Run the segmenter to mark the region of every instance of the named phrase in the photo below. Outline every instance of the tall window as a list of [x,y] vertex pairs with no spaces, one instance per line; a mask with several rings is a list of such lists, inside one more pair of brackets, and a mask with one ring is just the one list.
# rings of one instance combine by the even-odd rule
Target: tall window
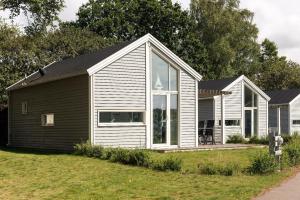
[[152,89],[154,90],[173,91],[177,91],[177,82],[178,77],[177,70],[174,68],[172,66],[157,55],[153,53],[152,56]]
[[258,95],[249,88],[246,85],[244,88],[244,105],[245,109],[244,113],[245,121],[245,130],[244,128],[246,138],[249,138],[253,136],[258,134]]
[[171,64],[162,59],[161,57],[154,53],[152,53],[152,89],[153,95],[152,99],[153,103],[153,111],[152,109],[153,117],[153,144],[157,144],[178,145],[178,70],[174,68]]

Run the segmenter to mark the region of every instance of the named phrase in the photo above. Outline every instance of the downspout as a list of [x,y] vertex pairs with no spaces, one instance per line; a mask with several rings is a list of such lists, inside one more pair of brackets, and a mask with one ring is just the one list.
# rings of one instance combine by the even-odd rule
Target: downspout
[[8,137],[7,146],[10,146],[11,144],[11,140],[10,142],[11,138],[10,125],[11,124],[10,121],[11,120],[10,117],[10,108],[11,110],[10,101],[10,92],[8,92],[8,109],[7,107],[8,111],[8,117],[7,121],[8,125],[7,123],[8,127],[6,128],[8,128],[7,132],[8,136],[7,134]]
[[278,135],[281,135],[281,110],[280,106],[278,107],[277,108],[277,121]]
[[225,110],[224,101],[224,94],[222,94],[221,97],[221,128],[222,140],[222,144],[225,144],[225,138],[226,140],[225,133],[225,125],[224,127],[225,123],[225,119],[224,114],[225,116],[225,112],[224,108]]

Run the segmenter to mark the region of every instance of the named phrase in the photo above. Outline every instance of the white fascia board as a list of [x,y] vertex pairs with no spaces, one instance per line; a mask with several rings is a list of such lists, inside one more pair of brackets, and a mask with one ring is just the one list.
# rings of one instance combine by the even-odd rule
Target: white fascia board
[[89,68],[87,71],[90,76],[102,69],[108,65],[122,57],[143,44],[147,42],[149,42],[157,48],[163,53],[167,56],[191,75],[197,80],[200,81],[202,78],[202,76],[186,63],[177,56],[160,42],[150,34],[146,34],[146,35],[142,37],[110,56],[105,59],[104,60]]
[[294,98],[289,104],[290,106],[292,104],[300,98],[300,94]]
[[[35,74],[39,72],[39,70],[38,70],[34,72],[28,76],[20,80],[6,88],[6,90],[11,90],[9,89],[16,85],[20,83],[21,82],[22,82]],[[49,64],[42,68],[44,69],[48,67],[54,63],[57,61],[55,61]]]
[[243,80],[252,88],[268,101],[271,99],[266,93],[265,93],[257,86],[250,80],[246,77],[246,76],[242,75],[239,77],[234,81],[222,90],[223,91],[228,91],[237,83]]

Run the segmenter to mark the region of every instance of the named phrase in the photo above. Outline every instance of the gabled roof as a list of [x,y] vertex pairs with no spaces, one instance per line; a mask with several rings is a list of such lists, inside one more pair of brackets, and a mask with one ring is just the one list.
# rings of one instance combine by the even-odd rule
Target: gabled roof
[[92,53],[81,55],[76,57],[63,60],[58,62],[52,63],[43,68],[45,74],[43,77],[38,71],[23,79],[14,84],[7,88],[8,91],[17,89],[38,84],[71,77],[84,74],[92,75],[105,67],[128,53],[138,47],[145,43],[149,42],[153,45],[177,64],[185,70],[197,80],[200,81],[202,78],[202,76],[172,52],[160,42],[150,34],[146,34],[146,35],[134,41],[129,41],[118,44],[101,50],[96,51]]
[[62,79],[79,75],[88,74],[87,71],[88,69],[113,54],[125,47],[134,42],[135,41],[126,41],[97,51],[85,54],[71,58],[65,59],[61,61],[55,62],[48,65],[43,68],[45,73],[42,77],[38,71],[25,78],[11,86],[6,89],[8,90],[14,90],[25,86],[29,86],[52,81]]
[[243,80],[246,84],[258,93],[267,100],[269,101],[270,99],[270,97],[265,93],[244,75],[239,76],[241,77],[236,77],[224,79],[214,80],[204,81],[200,81],[199,84],[199,90],[216,90],[224,92],[230,92],[230,89],[237,83]]
[[269,104],[278,105],[290,104],[296,97],[300,95],[300,89],[288,89],[286,90],[282,90],[270,91],[266,92],[271,98]]
[[220,91],[227,87],[227,86],[233,82],[238,78],[236,77],[231,77],[233,78],[220,79],[216,80],[212,80],[200,81],[199,84],[199,89],[212,90],[220,90]]

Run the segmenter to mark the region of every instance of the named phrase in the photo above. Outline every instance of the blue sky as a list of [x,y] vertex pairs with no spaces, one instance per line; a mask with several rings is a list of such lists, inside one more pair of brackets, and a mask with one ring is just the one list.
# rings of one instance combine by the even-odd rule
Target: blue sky
[[[258,27],[260,31],[259,36],[259,41],[263,40],[264,38],[268,38],[276,42],[279,48],[280,55],[286,56],[291,59],[300,63],[300,18],[300,14],[299,10],[300,6],[300,1],[298,0],[241,0],[241,7],[246,8],[250,10],[255,13],[254,21]],[[88,0],[66,0],[66,8],[61,12],[60,17],[63,20],[72,20],[76,18],[76,13],[79,7],[84,3],[88,2]],[[190,0],[172,0],[179,2],[183,8],[188,9]],[[19,17],[16,21],[18,25],[23,26],[26,24],[26,20],[22,17]],[[5,17],[9,16],[7,12],[0,12],[0,16]]]

